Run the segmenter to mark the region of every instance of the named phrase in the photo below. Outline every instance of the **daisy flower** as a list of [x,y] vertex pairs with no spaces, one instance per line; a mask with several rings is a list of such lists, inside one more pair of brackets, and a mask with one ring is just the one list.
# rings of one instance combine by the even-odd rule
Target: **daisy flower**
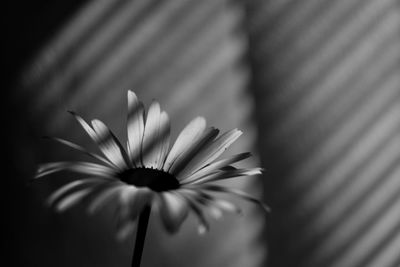
[[[110,202],[117,203],[116,213],[118,217],[117,236],[122,239],[128,236],[136,226],[139,217],[147,213],[146,225],[152,207],[158,210],[163,224],[168,232],[176,232],[191,211],[199,220],[198,229],[201,234],[210,228],[204,211],[208,211],[211,217],[220,218],[223,212],[240,213],[240,208],[233,203],[217,197],[222,194],[234,195],[257,204],[267,210],[268,209],[262,202],[239,190],[223,186],[214,182],[227,179],[261,174],[262,168],[236,168],[232,164],[250,157],[250,153],[243,153],[220,159],[221,154],[243,133],[236,129],[220,134],[218,129],[206,126],[206,120],[201,117],[195,118],[181,131],[173,145],[170,147],[170,121],[166,112],[161,110],[158,102],[153,101],[146,114],[143,103],[139,101],[134,92],[128,90],[127,139],[127,143],[125,147],[104,123],[96,119],[89,124],[81,117],[74,112],[70,112],[90,137],[98,146],[101,154],[93,153],[79,145],[60,138],[51,139],[89,155],[94,161],[83,161],[71,162],[67,161],[46,163],[39,166],[35,179],[61,171],[68,171],[82,175],[82,178],[65,184],[49,196],[48,203],[54,206],[57,211],[62,212],[82,201],[86,200],[88,213],[94,213]],[[139,229],[141,223],[139,218]]]

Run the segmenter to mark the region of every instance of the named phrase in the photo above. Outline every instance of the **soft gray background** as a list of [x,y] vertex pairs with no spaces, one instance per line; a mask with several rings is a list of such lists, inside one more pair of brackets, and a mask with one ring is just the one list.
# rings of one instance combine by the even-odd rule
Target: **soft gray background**
[[232,184],[264,198],[274,211],[267,217],[250,205],[240,202],[247,209],[244,217],[227,216],[222,222],[213,222],[211,234],[197,238],[192,219],[188,220],[179,234],[173,237],[164,234],[154,214],[144,254],[143,266],[225,266],[320,267],[396,267],[400,265],[400,193],[400,74],[400,13],[398,0],[258,0],[240,1],[218,0],[132,0],[42,1],[7,4],[2,18],[5,22],[3,60],[7,69],[2,79],[7,97],[3,100],[5,161],[3,190],[5,218],[2,222],[12,266],[120,266],[129,264],[132,243],[118,244],[112,238],[111,208],[98,216],[89,219],[79,207],[63,215],[55,215],[41,204],[52,190],[68,179],[62,176],[27,187],[25,183],[33,174],[36,164],[42,161],[80,157],[65,148],[39,139],[43,135],[56,135],[94,147],[65,110],[74,109],[86,117],[103,119],[124,139],[126,89],[133,89],[146,104],[156,97],[173,119],[174,135],[194,116],[203,115],[211,124],[227,130],[238,126],[246,133],[230,153],[249,149],[258,156],[247,165],[261,164],[268,170],[264,177],[246,180],[244,184]]

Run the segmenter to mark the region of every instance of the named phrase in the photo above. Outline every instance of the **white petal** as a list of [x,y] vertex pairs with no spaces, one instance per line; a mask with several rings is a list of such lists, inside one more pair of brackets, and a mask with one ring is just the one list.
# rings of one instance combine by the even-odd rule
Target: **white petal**
[[92,186],[91,188],[86,188],[75,192],[67,196],[60,201],[56,206],[56,210],[59,212],[63,212],[68,209],[77,204],[85,197],[93,191],[93,190]]
[[181,132],[177,138],[167,157],[167,158],[163,167],[163,170],[168,171],[173,163],[175,162],[177,158],[181,156],[181,154],[185,152],[191,144],[201,137],[206,127],[206,120],[202,117],[197,117],[190,122]]
[[88,213],[92,214],[96,212],[102,208],[107,202],[111,201],[111,199],[116,198],[121,191],[123,187],[127,186],[123,184],[119,184],[110,187],[106,189],[93,199],[88,207]]
[[213,142],[209,145],[201,150],[187,166],[182,177],[189,175],[193,173],[212,162],[220,156],[242,133],[242,132],[236,129],[227,132],[223,134],[219,137]]
[[216,220],[220,220],[223,216],[222,211],[216,206],[210,205],[209,207],[208,205],[209,213],[213,219],[214,218]]
[[92,125],[98,137],[98,145],[101,150],[109,160],[121,170],[126,169],[130,162],[129,158],[125,150],[119,141],[111,131],[104,123],[99,120],[95,119],[96,120],[92,120]]
[[73,115],[78,122],[96,144],[98,144],[99,139],[96,133],[90,125],[86,123],[86,121],[81,117],[74,112],[73,111],[69,111],[69,113]]
[[[108,138],[110,134],[107,130],[109,129],[100,123],[95,122],[99,128],[101,128],[99,132],[97,132],[88,124],[87,124],[85,120],[74,112],[70,111],[69,111],[81,125],[91,138],[99,147],[102,152],[115,166],[120,168],[122,166],[118,165],[124,163],[120,160],[116,159],[116,157],[113,150],[106,146],[103,139]],[[107,128],[106,132],[103,127]],[[92,124],[93,126],[93,122],[92,120]],[[100,131],[100,136],[99,134]]]
[[242,154],[237,154],[210,164],[187,177],[183,177],[183,174],[181,173],[177,175],[177,177],[183,184],[183,182],[187,183],[191,181],[193,181],[206,175],[210,174],[219,169],[226,166],[237,162],[245,159],[251,156],[251,153],[240,153]]
[[136,226],[136,222],[131,220],[126,220],[119,225],[116,236],[118,241],[122,241],[128,238],[129,237],[131,237]]
[[234,213],[241,214],[242,212],[240,208],[238,206],[231,202],[225,200],[219,199],[215,199],[214,201],[214,205],[218,206],[220,209],[225,211]]
[[177,177],[199,151],[213,141],[218,134],[220,130],[211,127],[209,128],[203,132],[202,136],[196,140],[194,140],[180,156],[174,161],[169,170],[169,174],[170,173],[176,177]]
[[159,103],[154,101],[150,106],[148,112],[145,124],[144,134],[142,146],[142,155],[143,165],[147,167],[153,168],[157,168],[157,162],[162,149],[160,138],[160,124],[161,112]]
[[170,140],[170,123],[168,115],[166,112],[162,112],[161,115],[160,123],[161,141],[161,149],[159,157],[157,163],[157,169],[161,170],[164,164],[167,155],[169,150]]
[[[180,191],[182,191],[187,194],[192,194],[193,198],[197,200],[208,207],[212,207],[221,211],[224,211],[231,212],[239,214],[241,213],[241,209],[239,207],[232,203],[228,201],[222,199],[218,199],[214,197],[214,196],[199,188],[195,188],[193,187],[192,189],[186,188],[181,189]],[[221,212],[217,212],[218,214]]]
[[110,166],[111,167],[116,167],[110,161],[103,157],[94,153],[92,153],[87,150],[81,146],[79,145],[64,139],[60,138],[52,137],[47,137],[50,139],[65,145],[70,147],[74,149],[82,152],[104,163]]
[[207,208],[207,210],[210,214],[215,220],[219,220],[222,216],[222,210],[219,209],[217,205],[214,205],[214,198],[207,194],[201,191],[189,190],[185,189],[187,190],[182,190],[180,191],[184,193],[182,194],[190,195],[195,202],[202,205]]
[[187,184],[202,184],[207,182],[216,181],[233,178],[236,178],[242,176],[249,176],[258,175],[262,173],[262,168],[239,169],[230,169],[230,168],[226,170],[222,170],[199,178],[194,180],[183,182],[181,182],[182,185]]
[[205,190],[222,193],[231,194],[239,197],[247,201],[253,202],[254,203],[262,207],[266,212],[270,212],[270,208],[265,204],[261,201],[240,190],[225,187],[217,185],[204,185],[200,186],[195,186],[194,188],[198,190]]
[[110,179],[116,179],[116,171],[106,166],[94,163],[88,162],[54,162],[50,163],[47,163],[40,165],[34,178],[39,178],[56,172],[63,171],[70,171],[83,174],[95,176],[99,176]]
[[128,146],[129,154],[132,162],[135,166],[140,167],[142,166],[141,161],[141,150],[143,138],[144,130],[144,108],[142,103],[138,99],[135,93],[131,91],[128,91],[128,115],[127,124]]
[[186,199],[177,194],[172,193],[168,192],[161,193],[161,208],[160,210],[161,218],[165,227],[169,232],[173,233],[177,231],[187,216],[188,215],[189,207]]
[[83,183],[84,185],[84,180],[78,180],[65,184],[67,185],[64,185],[60,188],[54,192],[48,197],[47,202],[48,205],[52,205],[56,200],[67,192],[81,186]]
[[95,184],[104,183],[105,181],[104,179],[98,178],[85,178],[87,179],[82,179],[71,182],[68,183],[62,186],[51,194],[47,199],[47,204],[52,205],[57,201],[64,195],[68,193],[72,193],[77,190],[79,190],[86,186]]
[[118,219],[117,230],[117,236],[119,240],[126,238],[132,231],[140,214],[145,207],[152,204],[152,202],[154,195],[153,191],[152,191],[147,188],[139,188],[132,186],[125,186],[120,190],[119,199],[119,206],[117,212]]
[[187,194],[180,194],[187,200],[191,211],[193,211],[195,215],[198,219],[198,232],[199,234],[203,234],[207,232],[209,229],[209,225],[203,212],[198,206],[196,203],[196,200],[191,196]]
[[143,187],[125,186],[121,191],[120,197],[121,213],[122,218],[135,220],[140,214],[144,207],[151,204],[154,196],[154,192],[147,188]]

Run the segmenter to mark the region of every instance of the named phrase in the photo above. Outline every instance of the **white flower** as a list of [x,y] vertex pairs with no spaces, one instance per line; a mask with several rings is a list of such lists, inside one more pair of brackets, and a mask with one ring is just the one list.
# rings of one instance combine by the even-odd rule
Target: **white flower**
[[79,116],[71,112],[83,128],[98,146],[103,155],[95,154],[76,144],[60,138],[51,138],[63,144],[85,153],[95,159],[97,163],[84,161],[74,162],[58,162],[42,164],[38,169],[35,179],[60,171],[69,171],[84,175],[84,178],[70,182],[58,189],[47,200],[61,212],[84,200],[88,200],[88,212],[94,213],[111,201],[116,201],[119,220],[118,236],[123,239],[133,230],[136,220],[144,208],[153,205],[158,208],[163,225],[170,232],[177,231],[189,212],[193,212],[199,220],[199,232],[208,230],[208,223],[203,212],[203,206],[216,218],[221,217],[222,211],[241,212],[234,203],[216,197],[214,193],[228,193],[259,204],[266,209],[269,209],[258,200],[241,191],[211,183],[219,180],[260,174],[262,170],[258,168],[242,169],[234,168],[232,164],[249,157],[251,153],[244,153],[217,160],[222,153],[243,133],[235,129],[219,135],[219,130],[212,127],[207,128],[205,119],[201,117],[195,118],[184,128],[170,149],[170,122],[167,113],[161,110],[159,103],[153,101],[145,117],[145,108],[132,91],[128,91],[127,144],[125,148],[105,124],[99,120],[92,120],[91,126]]

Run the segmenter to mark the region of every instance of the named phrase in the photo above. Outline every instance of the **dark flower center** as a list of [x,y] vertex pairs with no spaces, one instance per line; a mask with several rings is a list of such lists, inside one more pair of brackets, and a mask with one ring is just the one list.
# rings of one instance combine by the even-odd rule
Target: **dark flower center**
[[178,180],[172,175],[166,172],[157,169],[141,168],[133,168],[124,171],[119,174],[119,178],[125,183],[133,185],[137,187],[147,187],[154,191],[160,192],[165,191],[177,189],[180,187]]

